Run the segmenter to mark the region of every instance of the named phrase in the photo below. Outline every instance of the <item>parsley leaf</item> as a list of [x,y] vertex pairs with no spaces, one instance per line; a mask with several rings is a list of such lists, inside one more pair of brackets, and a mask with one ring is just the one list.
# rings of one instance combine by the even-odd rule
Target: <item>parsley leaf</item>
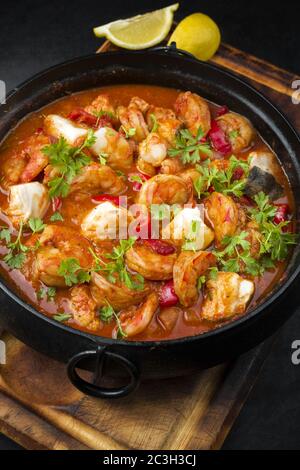
[[99,161],[101,165],[106,165],[107,163],[108,154],[103,152],[98,155]]
[[[213,187],[215,191],[225,194],[230,194],[238,197],[242,196],[245,187],[246,181],[250,168],[249,162],[237,159],[233,154],[229,160],[228,168],[223,169],[219,169],[212,165],[211,164],[210,160],[205,161],[202,165],[197,165],[196,169],[200,174],[199,178],[194,182],[194,187],[199,199],[202,195],[206,195],[209,188]],[[234,179],[234,173],[237,168],[242,169],[244,173],[242,178],[238,179]]]
[[121,323],[119,318],[117,314],[111,305],[106,299],[107,306],[103,306],[99,311],[99,315],[101,320],[106,323],[110,323],[113,319],[115,319],[117,326],[117,330],[118,336],[125,337],[127,336],[125,332],[123,331]]
[[49,301],[53,300],[56,294],[56,288],[54,287],[50,287],[48,288],[42,288],[37,291],[37,296],[38,300],[41,300],[47,297],[48,302]]
[[33,233],[35,233],[43,231],[46,226],[43,222],[41,218],[31,218],[28,220],[28,224]]
[[57,211],[55,212],[54,212],[50,218],[50,221],[54,222],[57,221],[63,221],[64,219],[62,215]]
[[193,136],[190,131],[186,129],[182,129],[177,133],[176,138],[176,147],[168,150],[168,155],[171,157],[175,157],[179,156],[184,164],[190,163],[194,164],[200,161],[201,159],[200,153],[204,154],[204,155],[209,157],[213,154],[209,142],[201,142],[201,139],[205,136],[201,128],[199,128],[196,137]]
[[53,319],[59,322],[65,322],[72,318],[72,316],[71,314],[63,313],[58,313],[53,316]]
[[21,242],[21,238],[23,231],[23,222],[21,222],[17,238],[14,242],[10,241],[7,245],[8,249],[9,249],[8,253],[4,256],[3,261],[12,269],[20,269],[25,261],[26,257],[25,253],[30,249]]
[[10,231],[8,227],[5,227],[1,229],[0,234],[0,239],[2,240],[6,240],[4,241],[8,244],[11,240],[11,235]]
[[89,249],[94,259],[95,263],[94,270],[97,272],[101,271],[105,274],[108,281],[112,283],[116,283],[117,278],[126,285],[127,289],[142,290],[144,287],[144,278],[139,274],[132,275],[127,271],[125,263],[125,255],[128,250],[132,247],[136,240],[136,237],[131,237],[126,240],[120,240],[118,246],[114,247],[112,253],[103,255],[107,259],[112,261],[109,262],[104,261],[96,255],[96,254],[91,248]]
[[125,138],[128,139],[131,137],[133,137],[136,133],[136,128],[132,128],[126,129],[125,126],[122,125],[121,128],[123,131],[125,135]]
[[44,147],[42,150],[44,154],[48,156],[50,165],[55,169],[55,175],[48,183],[50,197],[65,197],[69,194],[70,185],[75,176],[80,173],[81,169],[91,161],[90,157],[85,154],[83,150],[92,146],[96,141],[93,131],[89,130],[82,145],[78,147],[76,147],[69,145],[65,138],[61,137],[57,142]]
[[63,276],[65,280],[66,286],[71,286],[75,284],[81,284],[90,280],[90,273],[86,270],[82,268],[76,258],[67,258],[64,260],[62,260],[58,269],[58,275]]
[[150,117],[152,121],[152,127],[151,132],[155,133],[156,132],[158,128],[158,124],[157,119],[155,115],[156,114],[151,113],[150,116]]

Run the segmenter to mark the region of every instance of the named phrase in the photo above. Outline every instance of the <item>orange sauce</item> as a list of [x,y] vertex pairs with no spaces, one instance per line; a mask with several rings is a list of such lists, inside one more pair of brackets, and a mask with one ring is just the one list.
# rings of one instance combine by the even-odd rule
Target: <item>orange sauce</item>
[[[74,108],[87,106],[100,92],[108,93],[114,106],[122,105],[127,106],[132,96],[139,96],[151,104],[168,108],[173,108],[173,104],[180,90],[146,85],[119,85],[90,90],[67,96],[42,108],[38,111],[27,116],[10,133],[2,143],[0,149],[0,170],[4,161],[9,158],[16,149],[21,148],[24,140],[38,129],[43,126],[44,117],[51,113],[57,113],[66,117]],[[180,309],[179,317],[175,326],[171,331],[166,331],[159,320],[159,312],[154,317],[147,329],[141,334],[132,339],[137,340],[156,340],[167,339],[189,336],[201,333],[221,325],[199,319],[199,315],[202,298],[200,293],[198,303],[190,309]],[[58,288],[55,301],[37,300],[36,292],[39,287],[34,283],[25,278],[20,271],[8,269],[4,262],[0,261],[0,273],[10,284],[13,290],[17,292],[19,296],[46,315],[51,316],[57,312],[68,312],[69,289]],[[73,193],[65,198],[60,211],[64,218],[63,224],[74,227],[78,229],[82,216],[94,207],[89,195],[85,195]],[[278,263],[275,270],[266,272],[262,277],[254,279],[256,288],[254,296],[249,306],[248,311],[262,301],[283,276],[286,263]],[[293,200],[287,179],[283,171],[277,177],[285,189],[285,195],[278,202],[288,202],[293,209]],[[114,324],[103,324],[96,334],[110,338]],[[268,146],[258,134],[251,150],[269,150]],[[7,205],[7,193],[1,189],[0,196],[0,205],[4,210]],[[53,213],[51,207],[43,220],[46,224]],[[209,103],[213,117],[216,113],[217,105]],[[0,247],[0,256],[5,253],[5,244],[1,240]],[[1,225],[5,225],[8,219],[2,214],[1,219]],[[135,194],[129,191],[126,196],[132,199]],[[79,328],[74,322],[70,321],[70,327]],[[79,209],[74,211],[74,204]],[[80,330],[86,330],[80,326]],[[130,171],[137,169],[133,167]]]

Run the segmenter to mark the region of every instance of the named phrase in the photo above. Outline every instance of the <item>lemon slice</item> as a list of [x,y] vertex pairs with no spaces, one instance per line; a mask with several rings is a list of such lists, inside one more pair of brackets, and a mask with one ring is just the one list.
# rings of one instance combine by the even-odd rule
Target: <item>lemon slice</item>
[[135,50],[147,48],[155,45],[161,42],[168,34],[172,25],[174,13],[177,9],[180,3],[176,3],[165,8],[154,11],[146,14],[133,17],[112,22],[105,25],[94,28],[94,34],[98,37],[105,37],[110,40],[113,44],[123,48]]
[[175,40],[177,48],[185,50],[189,52],[202,61],[207,61],[215,54],[220,44],[221,36],[220,31],[216,23],[207,15],[200,13],[195,13],[183,19],[178,25],[172,34],[168,44],[170,44]]

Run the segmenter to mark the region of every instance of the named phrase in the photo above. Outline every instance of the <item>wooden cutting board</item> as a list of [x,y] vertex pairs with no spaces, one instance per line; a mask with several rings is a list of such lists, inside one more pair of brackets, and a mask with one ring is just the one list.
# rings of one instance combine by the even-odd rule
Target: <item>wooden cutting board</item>
[[[87,397],[73,388],[66,377],[65,365],[60,364],[32,350],[8,334],[2,334],[7,350],[7,364],[0,366],[0,431],[28,449],[101,449],[105,450],[128,449],[216,449],[220,448],[253,385],[274,341],[272,338],[231,363],[224,364],[188,377],[143,383],[135,394],[124,399],[108,401]],[[241,76],[266,95],[289,117],[296,129],[300,129],[300,105],[292,105],[292,82],[299,77],[223,43],[212,62]],[[106,41],[100,51],[110,50],[111,46]]]

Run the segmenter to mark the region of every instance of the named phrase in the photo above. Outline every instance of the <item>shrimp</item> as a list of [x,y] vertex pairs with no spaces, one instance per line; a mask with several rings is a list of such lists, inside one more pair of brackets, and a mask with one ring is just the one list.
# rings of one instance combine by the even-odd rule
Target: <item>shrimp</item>
[[216,265],[216,258],[214,254],[204,251],[192,252],[194,251],[182,251],[174,264],[173,275],[175,292],[177,295],[181,304],[186,307],[190,307],[197,301],[198,295],[197,282],[200,276],[204,275],[209,268]]
[[141,158],[138,158],[136,162],[136,166],[139,171],[144,174],[150,176],[155,176],[156,172],[156,168],[152,165]]
[[[175,113],[170,109],[152,106],[150,106],[147,112],[147,118],[148,128],[157,133],[165,142],[168,147],[175,145],[176,135],[178,130],[181,126],[181,122],[177,119]],[[157,129],[154,128],[157,127]]]
[[133,160],[133,149],[131,144],[124,136],[113,129],[109,127],[102,127],[97,130],[93,133],[96,139],[95,143],[91,146],[90,150],[97,156],[103,154],[107,160],[107,164],[114,169],[123,170],[127,170],[131,167]]
[[208,218],[212,225],[215,232],[215,241],[217,247],[221,247],[223,238],[226,236],[230,236],[234,235],[238,228],[239,222],[239,214],[240,214],[238,206],[231,197],[225,195],[217,192],[213,192],[209,197],[205,199],[204,203]]
[[91,114],[100,116],[102,112],[104,115],[105,113],[111,116],[115,116],[115,110],[111,103],[108,95],[104,94],[99,94],[91,103],[84,108],[86,112],[90,113]]
[[125,131],[127,132],[131,129],[135,129],[135,133],[132,137],[135,142],[140,142],[147,137],[149,131],[142,112],[138,106],[136,106],[141,104],[135,100],[134,100],[129,103],[129,105],[127,108],[124,106],[119,106],[117,109],[117,114],[120,121]]
[[78,191],[88,192],[92,194],[103,192],[108,194],[117,195],[124,193],[126,186],[124,178],[120,176],[111,168],[107,165],[101,165],[92,161],[92,163],[82,168],[80,172],[73,180],[70,187],[70,193]]
[[97,315],[96,308],[96,303],[93,299],[91,295],[90,288],[85,285],[79,285],[71,288],[70,295],[71,297],[69,303],[73,318],[76,323],[81,327],[87,328],[92,331],[97,330],[100,326],[100,321]]
[[150,291],[150,285],[145,282],[143,289],[139,290],[135,289],[129,289],[124,283],[119,280],[113,283],[108,280],[101,274],[96,272],[92,272],[91,277],[91,289],[92,295],[98,307],[106,306],[108,301],[114,309],[118,310],[130,307],[130,306],[139,304],[146,296]]
[[172,279],[173,275],[173,267],[178,255],[175,253],[164,255],[156,253],[151,247],[147,245],[147,242],[136,242],[126,253],[125,260],[126,258],[126,264],[129,269],[142,275],[146,279],[156,281]]
[[47,225],[39,239],[39,244],[38,248],[35,252],[34,269],[35,273],[35,277],[39,279],[48,286],[53,286],[62,287],[66,286],[64,277],[58,273],[62,261],[71,258],[75,258],[79,263],[81,268],[87,270],[91,268],[93,262],[93,258],[89,251],[90,243],[86,238],[79,234],[77,230],[67,227],[55,225]]
[[132,105],[136,106],[144,115],[148,110],[150,105],[146,101],[139,97],[135,96],[131,98],[130,102],[130,106]]
[[238,274],[230,272],[218,272],[216,279],[211,279],[206,282],[206,291],[204,301],[202,305],[201,314],[202,318],[209,321],[219,321],[226,320],[233,316],[245,313],[246,307],[254,292],[254,283],[251,281],[243,278]]
[[7,188],[11,185],[19,183],[26,183],[31,181],[41,173],[48,163],[48,157],[43,153],[42,149],[50,142],[48,137],[42,134],[35,134],[26,139],[22,145],[21,149],[4,162],[3,169],[3,186]]
[[184,166],[184,165],[181,160],[180,157],[174,157],[172,158],[168,158],[164,159],[161,165],[160,169],[160,173],[165,174],[177,174],[183,170]]
[[[142,304],[138,307],[132,307],[119,315],[122,330],[127,337],[135,336],[144,331],[147,327],[151,321],[159,305],[159,301],[158,296],[155,292],[151,292]],[[117,328],[113,333],[113,337],[117,337]]]
[[157,133],[151,132],[139,145],[138,150],[139,158],[150,164],[154,167],[157,167],[161,165],[163,161],[167,156],[167,148],[164,142],[161,138]]
[[137,203],[142,204],[149,207],[153,204],[160,204],[164,203],[169,205],[176,204],[183,205],[191,201],[193,190],[191,184],[186,183],[183,179],[175,175],[165,175],[159,174],[144,182],[138,196]]
[[195,188],[195,184],[198,179],[199,179],[200,175],[200,173],[194,168],[190,168],[180,172],[179,175],[182,178],[186,181],[187,181],[191,180],[193,184],[193,188],[194,196],[197,196],[197,192]]
[[203,98],[196,94],[189,91],[179,94],[176,100],[174,105],[175,111],[178,117],[189,130],[192,135],[196,136],[200,127],[205,136],[210,129],[211,125],[211,117],[209,107],[207,103]]
[[238,114],[230,112],[218,117],[216,120],[221,129],[224,131],[227,139],[231,144],[233,152],[240,152],[248,148],[252,144],[254,137],[254,130],[250,122],[244,117]]

